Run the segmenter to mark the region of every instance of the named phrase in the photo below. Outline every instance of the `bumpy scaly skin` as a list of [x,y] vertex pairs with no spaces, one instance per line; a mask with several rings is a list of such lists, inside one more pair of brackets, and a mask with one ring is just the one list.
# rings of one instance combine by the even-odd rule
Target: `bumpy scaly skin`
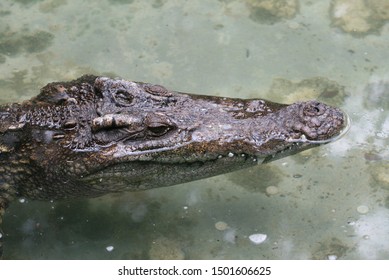
[[72,82],[52,83],[45,86],[37,97],[23,103],[0,106],[0,217],[11,199],[22,196],[30,198],[47,200],[97,196],[112,192],[133,191],[176,184],[220,174],[268,161],[328,142],[342,133],[347,125],[347,118],[340,110],[315,101],[311,101],[285,105],[257,99],[246,100],[187,94],[170,91],[161,86],[102,77],[84,76]]

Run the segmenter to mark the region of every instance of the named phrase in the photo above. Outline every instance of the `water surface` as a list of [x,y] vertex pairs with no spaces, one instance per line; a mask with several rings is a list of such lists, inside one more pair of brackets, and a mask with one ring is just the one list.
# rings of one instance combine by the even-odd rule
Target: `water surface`
[[[248,0],[190,1],[168,0],[141,1],[135,0],[77,1],[55,0],[5,0],[0,3],[0,103],[15,102],[33,97],[48,82],[73,79],[88,73],[162,84],[171,89],[187,92],[246,98],[262,97],[285,103],[314,98],[343,108],[352,118],[352,128],[346,136],[337,142],[262,166],[185,184],[143,192],[66,202],[41,202],[22,200],[13,203],[5,216],[3,227],[6,237],[4,257],[8,259],[323,259],[389,259],[389,152],[388,148],[389,122],[388,114],[389,102],[389,46],[388,1],[363,1],[341,0],[326,1],[286,0],[260,1]],[[255,244],[248,238],[254,234],[264,234],[267,238],[263,243]]]

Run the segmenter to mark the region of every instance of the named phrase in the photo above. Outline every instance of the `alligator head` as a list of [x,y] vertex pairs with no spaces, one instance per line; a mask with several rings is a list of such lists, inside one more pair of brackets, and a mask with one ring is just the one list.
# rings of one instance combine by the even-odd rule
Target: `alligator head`
[[66,83],[52,83],[43,88],[40,95],[22,104],[15,104],[2,108],[0,116],[2,122],[0,126],[1,168],[15,176],[7,175],[7,184],[15,184],[15,194],[38,199],[57,199],[78,196],[95,196],[111,192],[139,190],[176,184],[228,172],[285,156],[332,141],[344,133],[348,124],[347,116],[340,110],[316,101],[301,102],[290,105],[284,105],[258,99],[245,100],[180,93],[167,90],[163,86],[102,77],[85,76],[77,80]]

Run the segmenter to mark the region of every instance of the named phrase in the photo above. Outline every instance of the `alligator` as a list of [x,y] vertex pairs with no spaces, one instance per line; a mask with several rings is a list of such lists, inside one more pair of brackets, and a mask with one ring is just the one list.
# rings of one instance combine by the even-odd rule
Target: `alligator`
[[242,99],[190,94],[171,91],[160,85],[87,75],[73,81],[50,83],[42,88],[40,94],[28,101],[0,106],[0,255],[2,250],[4,235],[1,231],[1,223],[7,207],[12,200],[20,197],[42,200],[55,200],[85,197],[95,197],[114,192],[145,190],[151,188],[173,185],[216,175],[267,162],[333,141],[344,134],[349,124],[347,115],[341,110],[316,101],[298,102],[290,105],[286,105],[259,99]]

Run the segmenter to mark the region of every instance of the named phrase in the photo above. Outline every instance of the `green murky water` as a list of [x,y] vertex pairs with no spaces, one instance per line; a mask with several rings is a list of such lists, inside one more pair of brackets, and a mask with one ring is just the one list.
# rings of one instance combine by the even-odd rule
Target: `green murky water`
[[[353,123],[350,132],[338,142],[263,166],[177,186],[138,193],[67,202],[15,201],[8,210],[3,225],[6,236],[4,258],[9,259],[325,259],[389,259],[389,203],[389,64],[389,2],[384,0],[361,1],[342,0],[324,1],[290,0],[239,0],[199,1],[160,0],[146,1],[131,0],[83,1],[49,0],[5,0],[0,3],[0,103],[20,101],[36,95],[41,87],[50,81],[69,80],[88,73],[122,77],[128,79],[162,84],[170,89],[198,93],[250,98],[263,97],[279,102],[291,102],[302,99],[315,98],[340,107],[349,113]],[[255,244],[249,239],[252,234],[264,234],[267,238],[263,243]]]

